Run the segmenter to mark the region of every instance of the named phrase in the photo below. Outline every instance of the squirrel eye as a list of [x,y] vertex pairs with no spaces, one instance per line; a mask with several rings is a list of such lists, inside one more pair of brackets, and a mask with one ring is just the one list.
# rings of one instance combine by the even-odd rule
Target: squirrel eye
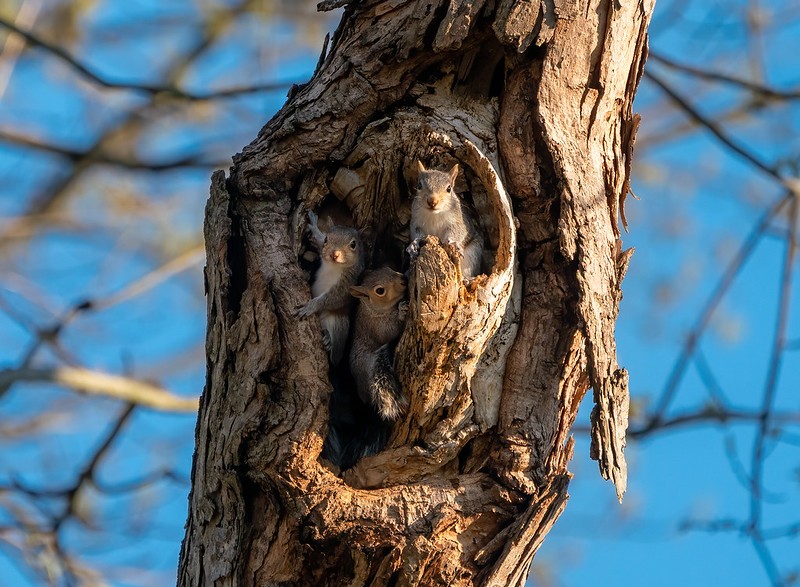
[[423,186],[422,181],[419,181],[417,185],[417,189],[423,189]]
[[446,190],[449,194],[451,191],[451,187],[449,184],[446,189]]
[[323,242],[324,245],[327,245],[328,241],[328,239],[326,235]]
[[352,241],[351,239],[350,245],[349,245],[352,250],[355,250],[357,246],[356,240],[354,238]]
[[374,291],[378,296],[382,296],[385,294],[385,290],[383,287],[379,286],[375,288]]

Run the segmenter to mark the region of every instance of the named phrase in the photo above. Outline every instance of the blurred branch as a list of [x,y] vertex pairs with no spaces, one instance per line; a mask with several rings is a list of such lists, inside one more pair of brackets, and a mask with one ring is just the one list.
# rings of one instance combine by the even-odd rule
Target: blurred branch
[[[31,202],[27,207],[26,214],[39,214],[48,211],[68,193],[68,189],[91,167],[92,157],[114,142],[115,137],[121,133],[132,133],[141,126],[141,121],[157,104],[156,95],[150,94],[148,102],[126,112],[123,118],[107,128],[98,136],[83,158],[75,162],[71,174],[57,178],[47,187],[33,197]],[[257,0],[243,0],[238,3],[214,14],[206,20],[202,28],[202,32],[188,50],[169,63],[164,77],[167,86],[176,85],[178,81],[199,57],[214,45],[215,41],[226,32],[234,19],[256,5]]]
[[762,511],[764,466],[766,458],[765,447],[770,424],[774,419],[774,403],[788,329],[791,304],[791,295],[797,242],[798,198],[796,195],[791,201],[789,217],[789,237],[785,245],[784,260],[780,280],[779,295],[775,331],[763,396],[758,428],[752,454],[752,478],[750,506],[749,535],[766,571],[775,585],[784,585],[783,580],[772,555],[767,546],[762,531],[763,520]]
[[88,481],[94,484],[97,469],[100,463],[116,439],[120,434],[124,426],[132,415],[136,406],[131,403],[126,406],[104,440],[96,450],[87,464],[78,476],[74,486],[64,492],[68,501],[66,510],[58,518],[56,524],[56,530],[59,528],[60,524],[70,516],[79,513],[78,497],[81,490]]
[[104,153],[100,149],[92,148],[85,151],[75,150],[47,143],[31,137],[5,130],[0,130],[0,140],[26,147],[55,154],[66,158],[73,163],[81,162],[85,164],[91,163],[104,164],[123,167],[133,170],[142,170],[158,172],[167,171],[183,168],[190,168],[211,169],[224,167],[229,163],[222,161],[218,162],[198,160],[194,157],[184,157],[171,161],[145,162],[138,159],[114,157]]
[[59,410],[57,409],[53,411],[38,414],[27,420],[20,422],[14,422],[4,421],[2,427],[0,427],[0,439],[9,439],[27,436],[31,437],[36,434],[48,431],[56,430],[62,422],[66,422],[69,418]]
[[203,261],[205,257],[204,246],[199,245],[191,248],[135,281],[116,293],[104,299],[89,302],[91,309],[102,310],[135,297],[156,286],[173,276]]
[[693,66],[679,63],[667,58],[660,54],[650,51],[649,58],[670,68],[701,78],[737,86],[748,90],[765,97],[784,100],[800,98],[800,90],[779,90],[760,84],[716,72],[703,69]]
[[664,389],[648,422],[643,429],[642,433],[661,424],[665,413],[672,401],[682,380],[690,361],[697,347],[698,343],[717,307],[757,245],[769,223],[777,216],[790,199],[795,196],[790,192],[779,199],[765,212],[751,231],[729,265],[700,313],[683,346],[679,357],[674,365]]
[[[710,423],[723,425],[736,422],[749,423],[760,422],[762,418],[760,411],[731,409],[722,409],[707,406],[694,411],[684,413],[668,418],[663,418],[655,426],[648,422],[644,426],[637,428],[632,428],[628,431],[628,435],[633,438],[642,438],[658,432],[663,432],[675,428],[696,424]],[[783,412],[773,414],[771,420],[774,424],[785,424],[800,425],[800,411],[796,412]],[[588,428],[581,428],[577,426],[573,429],[588,431]]]
[[56,383],[84,394],[105,396],[130,402],[140,406],[163,411],[193,413],[197,411],[198,399],[177,396],[164,389],[150,384],[125,377],[103,373],[86,369],[70,367],[59,367],[51,369],[39,369],[29,368],[0,370],[0,386],[9,385],[18,381],[35,381]]
[[286,90],[298,81],[284,81],[223,89],[211,92],[199,93],[187,91],[173,84],[165,86],[127,82],[117,82],[106,79],[93,71],[61,47],[43,40],[33,33],[19,26],[12,21],[0,16],[0,25],[21,37],[31,45],[40,48],[69,66],[83,77],[91,82],[104,88],[142,92],[155,96],[166,95],[189,101],[203,101],[234,97],[254,93]]
[[702,114],[660,77],[649,70],[645,70],[645,77],[655,84],[677,105],[683,110],[696,122],[710,131],[722,144],[748,161],[754,166],[783,185],[789,187],[777,170],[762,161],[752,153],[729,137],[716,123]]
[[[7,88],[17,61],[25,46],[25,39],[17,35],[8,35],[0,50],[0,90],[0,99],[2,99]],[[38,15],[41,8],[41,0],[23,0],[15,19],[15,24],[28,28],[33,25]]]
[[180,475],[173,470],[160,470],[149,474],[141,478],[115,484],[107,484],[101,483],[95,480],[94,485],[100,491],[107,494],[117,494],[128,493],[146,487],[164,479],[187,485],[189,484],[190,480]]

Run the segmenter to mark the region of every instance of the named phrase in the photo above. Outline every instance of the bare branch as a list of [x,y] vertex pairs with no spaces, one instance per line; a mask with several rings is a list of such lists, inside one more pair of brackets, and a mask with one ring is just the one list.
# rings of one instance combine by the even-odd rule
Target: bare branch
[[[660,419],[657,424],[646,423],[643,427],[629,430],[629,435],[634,438],[640,438],[671,429],[695,424],[710,423],[723,425],[736,422],[752,423],[760,421],[762,415],[758,411],[727,409],[719,409],[715,407],[708,406],[697,410],[679,414],[673,417]],[[800,412],[783,412],[774,414],[772,418],[773,423],[791,424],[800,425]],[[586,432],[586,428],[576,426],[574,430]]]
[[283,91],[299,81],[282,81],[248,86],[234,87],[212,92],[201,93],[191,92],[180,88],[176,85],[158,86],[160,85],[128,82],[118,82],[109,80],[94,72],[63,48],[52,43],[45,41],[30,31],[25,30],[10,20],[0,16],[0,25],[20,36],[32,46],[42,49],[69,66],[87,80],[104,88],[142,92],[152,95],[170,95],[188,101],[202,101],[233,97],[260,92]]
[[651,51],[648,58],[673,69],[693,75],[700,78],[724,83],[737,86],[751,91],[765,97],[784,100],[800,98],[800,90],[779,90],[754,82],[685,64],[678,63],[660,54]]
[[185,168],[213,169],[226,166],[228,162],[220,161],[204,161],[192,156],[183,157],[170,161],[147,162],[136,158],[124,158],[109,155],[94,147],[84,151],[76,150],[52,144],[21,134],[3,130],[0,134],[0,140],[26,147],[55,154],[64,157],[73,163],[96,163],[124,167],[129,169],[159,172]]
[[180,254],[114,294],[104,299],[90,302],[92,309],[102,310],[135,297],[156,286],[173,276],[203,261],[205,254],[203,245],[197,245]]
[[784,260],[780,281],[776,326],[764,389],[758,429],[754,443],[752,457],[752,477],[749,526],[753,529],[751,539],[764,567],[775,584],[784,584],[775,562],[762,536],[763,476],[766,457],[765,450],[769,427],[774,417],[773,408],[782,361],[785,342],[787,337],[795,257],[797,245],[798,200],[796,196],[791,199],[789,219],[789,237],[785,247]]
[[659,76],[647,70],[644,75],[663,90],[665,94],[691,117],[696,122],[707,129],[721,142],[732,151],[738,154],[764,173],[781,183],[785,185],[783,178],[775,168],[765,163],[731,138],[713,121],[702,114],[684,98],[677,93]]
[[30,368],[0,370],[0,387],[19,381],[39,381],[56,383],[84,394],[104,396],[133,403],[140,406],[162,411],[193,413],[197,410],[198,402],[197,398],[188,398],[177,396],[166,390],[151,384],[120,376],[108,374],[81,368],[67,367],[59,367],[51,369],[38,369]]
[[645,429],[656,427],[660,424],[666,411],[674,398],[699,341],[717,307],[739,273],[742,267],[752,253],[772,219],[777,216],[793,195],[790,191],[773,204],[762,216],[747,237],[734,258],[728,266],[688,335],[679,357],[674,366],[663,391]]

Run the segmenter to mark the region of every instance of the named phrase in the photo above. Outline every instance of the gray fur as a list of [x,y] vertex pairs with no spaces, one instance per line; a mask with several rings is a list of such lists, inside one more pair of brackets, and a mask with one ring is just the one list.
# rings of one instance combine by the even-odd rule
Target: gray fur
[[[317,215],[309,211],[309,228],[313,239],[321,249],[321,264],[315,276],[311,291],[320,290],[309,302],[295,311],[296,316],[305,317],[318,313],[323,333],[323,343],[332,364],[338,364],[344,356],[350,324],[350,313],[352,306],[350,287],[356,284],[365,267],[365,247],[358,231],[353,228],[334,225],[325,234],[317,227]],[[334,262],[330,256],[337,250],[342,259],[341,263]],[[320,284],[320,280],[331,280],[331,274],[337,279],[329,283]],[[350,246],[355,240],[355,250]]]
[[[356,381],[356,388],[361,400],[373,407],[384,421],[397,421],[409,406],[394,372],[391,345],[402,333],[407,305],[401,301],[405,293],[405,281],[402,275],[385,267],[365,274],[362,285],[351,289],[359,298],[350,358],[351,372]],[[378,299],[373,292],[377,286],[386,289],[386,299]]]
[[434,170],[427,170],[421,162],[417,161],[418,182],[415,196],[412,203],[410,231],[412,242],[408,250],[413,254],[418,251],[420,240],[429,235],[436,236],[442,244],[453,244],[461,256],[461,270],[464,278],[469,279],[480,273],[483,250],[483,239],[476,225],[455,191],[455,183],[458,173],[458,164],[454,165],[449,172]]

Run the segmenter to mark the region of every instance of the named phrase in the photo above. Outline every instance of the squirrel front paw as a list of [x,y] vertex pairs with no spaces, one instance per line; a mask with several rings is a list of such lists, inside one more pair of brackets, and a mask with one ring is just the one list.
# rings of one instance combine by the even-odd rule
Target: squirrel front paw
[[295,309],[293,313],[294,317],[304,318],[309,316],[315,313],[315,309],[313,305],[313,301],[306,304]]
[[404,300],[398,304],[398,317],[400,321],[404,321],[407,315],[409,307],[409,302]]
[[330,354],[332,347],[332,343],[330,334],[327,330],[323,330],[322,339],[323,346],[324,350]]
[[421,247],[424,242],[424,238],[415,238],[406,248],[406,253],[409,255],[410,261],[414,261],[418,256],[420,252]]
[[444,244],[444,248],[447,250],[451,257],[457,258],[460,261],[464,256],[464,250],[461,244],[453,240],[449,240]]

